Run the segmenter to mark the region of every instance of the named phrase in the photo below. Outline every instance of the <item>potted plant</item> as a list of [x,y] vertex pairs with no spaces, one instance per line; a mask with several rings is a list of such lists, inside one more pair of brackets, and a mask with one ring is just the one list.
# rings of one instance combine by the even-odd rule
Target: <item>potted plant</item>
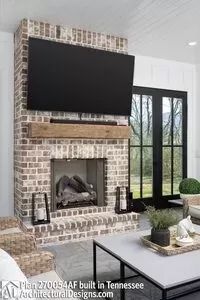
[[189,212],[192,215],[191,211],[189,211],[189,204],[197,205],[198,204],[199,206],[200,198],[200,182],[197,180],[193,178],[186,178],[182,180],[179,186],[180,197],[183,199],[183,217],[186,218]]
[[147,207],[147,215],[152,228],[151,231],[151,241],[161,246],[166,246],[170,245],[170,234],[169,227],[174,225],[178,223],[179,219],[178,216],[174,210],[170,209],[157,210],[153,207],[149,206],[151,207]]
[[183,199],[184,199],[197,196],[200,197],[200,182],[197,180],[193,178],[186,178],[182,180],[179,186],[180,197]]

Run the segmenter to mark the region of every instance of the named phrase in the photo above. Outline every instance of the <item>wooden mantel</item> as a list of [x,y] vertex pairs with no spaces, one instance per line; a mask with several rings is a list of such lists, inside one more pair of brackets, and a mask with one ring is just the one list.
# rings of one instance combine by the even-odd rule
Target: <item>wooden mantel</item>
[[28,123],[28,136],[31,138],[65,138],[98,139],[130,139],[130,126],[105,125],[89,124],[66,124],[44,123]]

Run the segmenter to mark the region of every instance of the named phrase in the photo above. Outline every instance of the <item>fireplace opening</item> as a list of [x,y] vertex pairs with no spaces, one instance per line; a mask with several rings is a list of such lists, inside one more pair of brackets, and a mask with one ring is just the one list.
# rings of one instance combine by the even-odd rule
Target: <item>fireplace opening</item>
[[51,211],[55,211],[59,209],[63,209],[79,207],[90,206],[105,206],[105,193],[104,189],[105,181],[105,159],[52,159],[51,162]]

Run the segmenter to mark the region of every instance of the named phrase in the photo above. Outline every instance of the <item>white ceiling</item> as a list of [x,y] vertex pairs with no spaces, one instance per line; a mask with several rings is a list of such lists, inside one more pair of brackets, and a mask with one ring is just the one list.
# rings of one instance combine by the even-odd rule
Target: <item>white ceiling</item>
[[[54,24],[61,24],[76,27],[123,36],[128,38],[129,42],[129,52],[133,54],[143,55],[194,63],[200,63],[200,0],[0,0],[0,30],[3,31],[15,32],[20,20],[24,18],[29,18],[37,20],[47,21]],[[188,41],[198,41],[197,46],[193,47],[188,46]]]

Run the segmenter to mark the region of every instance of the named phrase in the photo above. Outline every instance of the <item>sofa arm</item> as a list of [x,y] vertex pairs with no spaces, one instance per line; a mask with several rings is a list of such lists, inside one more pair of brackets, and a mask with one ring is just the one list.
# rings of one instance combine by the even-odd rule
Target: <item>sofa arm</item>
[[19,227],[20,225],[20,224],[19,220],[15,217],[0,217],[0,230],[4,230],[10,228]]
[[30,253],[18,255],[16,256],[12,256],[15,260],[20,268],[24,273],[27,277],[33,276],[36,275],[43,273],[48,272],[55,269],[55,265],[54,256],[53,254],[47,251],[35,251]]
[[36,245],[35,238],[33,235],[21,233],[14,233],[16,234],[12,234],[0,235],[0,247],[11,255],[19,255],[22,253],[28,253],[36,250]]
[[191,196],[187,197],[187,195],[183,200],[183,216],[184,218],[187,217],[189,210],[189,206],[192,205],[200,205],[200,196],[194,195],[195,196]]

